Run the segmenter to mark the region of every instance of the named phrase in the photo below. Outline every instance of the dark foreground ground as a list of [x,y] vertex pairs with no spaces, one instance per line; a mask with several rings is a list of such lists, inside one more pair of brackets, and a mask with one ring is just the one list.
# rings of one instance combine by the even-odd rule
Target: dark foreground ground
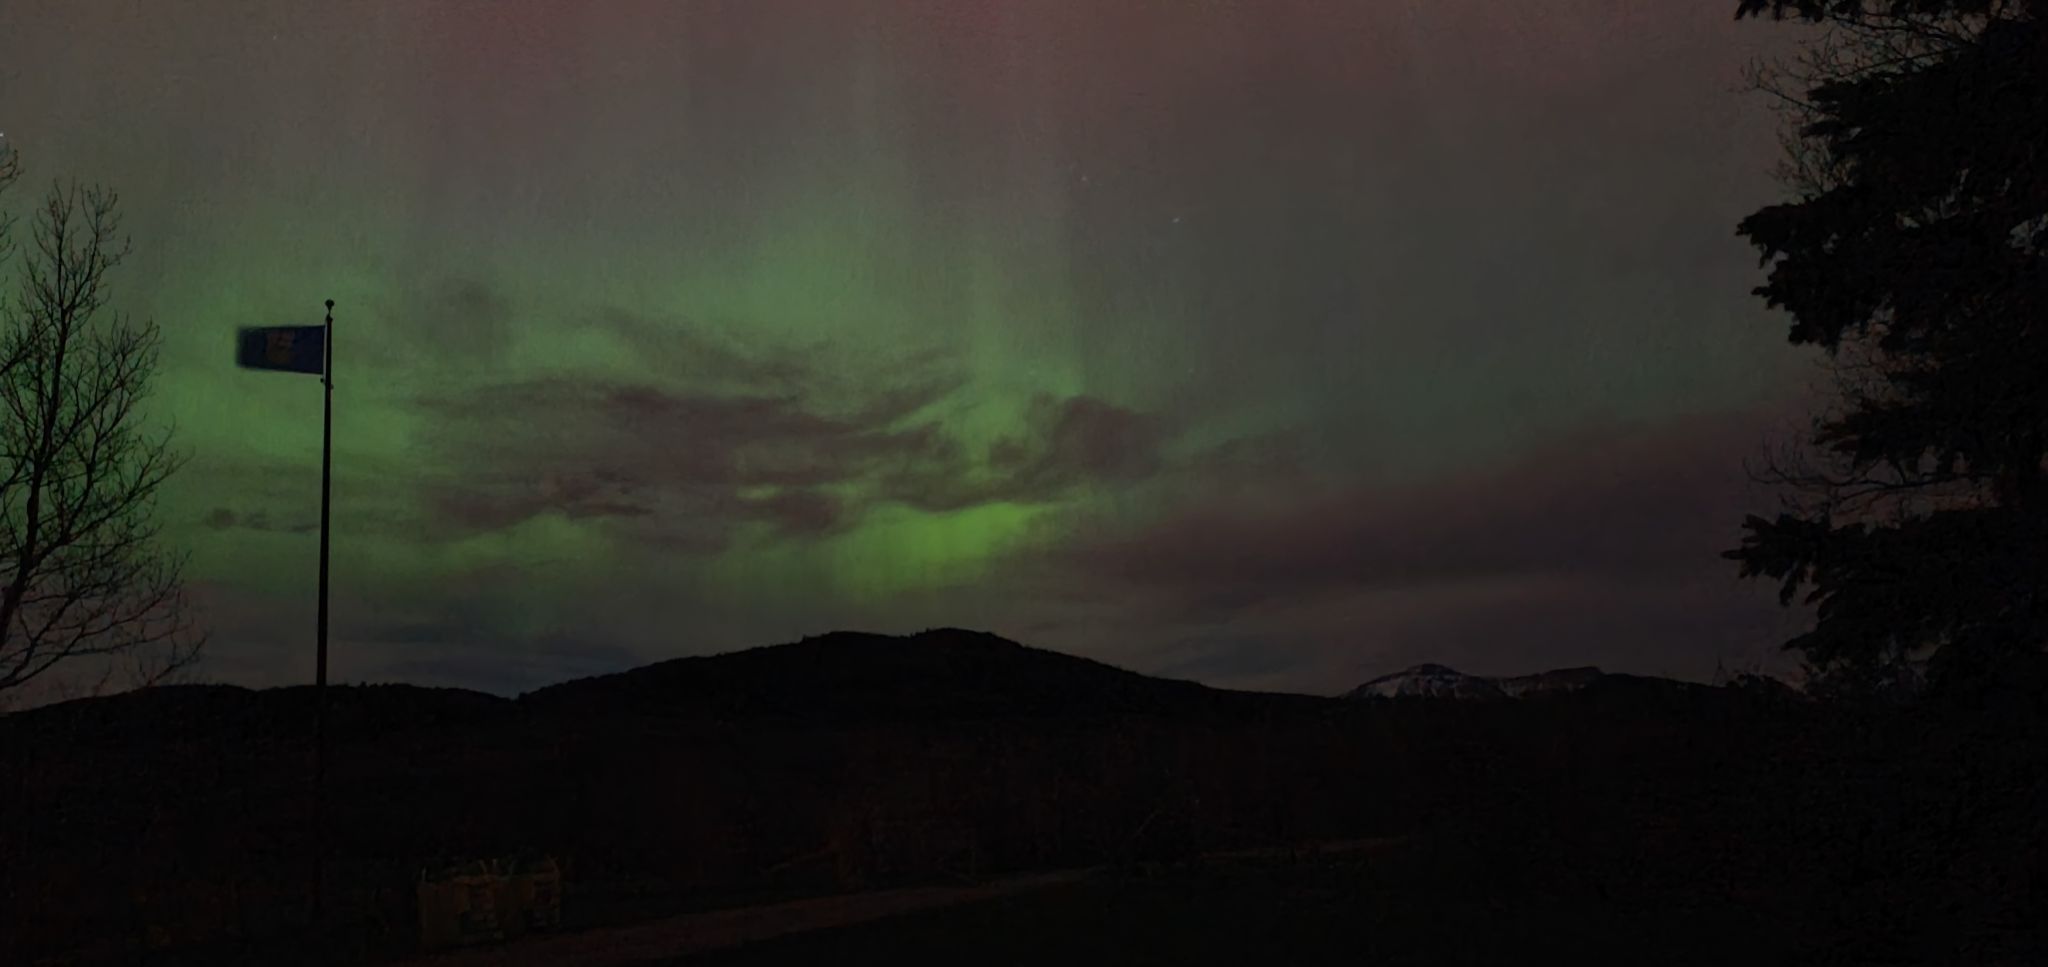
[[[1132,675],[974,635],[841,641],[668,666],[517,700],[383,686],[335,690],[323,815],[311,809],[304,690],[178,689],[0,717],[0,964],[284,964],[358,967],[419,957],[416,877],[441,858],[545,851],[563,860],[565,932],[594,931],[807,897],[984,884],[1043,871],[1104,868],[1084,881],[705,954],[693,963],[769,964],[932,956],[971,963],[1473,963],[2048,964],[2048,686],[2015,689],[2003,700],[1882,711],[1824,707],[1773,695],[1618,677],[1551,699],[1487,703],[1370,703],[1219,692]],[[1372,837],[1410,837],[1396,853],[1275,865],[1215,861],[1215,852]],[[327,846],[328,924],[310,927],[306,901],[314,845]],[[675,963],[678,950],[655,947],[641,961]]]
[[1078,882],[948,908],[771,940],[706,955],[642,961],[648,967],[762,967],[833,962],[882,963],[916,957],[931,963],[1177,965],[1316,964],[1430,965],[1535,963],[1586,964],[1710,964],[1811,962],[1787,913],[1692,891],[1603,895],[1589,887],[1546,888],[1531,882],[1499,884],[1504,860],[1441,842],[1418,842],[1392,851],[1294,860],[1210,863],[1138,876],[1108,873]]
[[1917,909],[1909,915],[1868,898],[1882,883],[1835,887],[1825,882],[1839,873],[1786,865],[1781,874],[1734,883],[1684,875],[1683,867],[1646,871],[1645,866],[1688,863],[1684,849],[1587,859],[1570,868],[1556,865],[1554,840],[1520,849],[1496,836],[1465,837],[1449,831],[1384,851],[1289,860],[1209,862],[1137,875],[1113,872],[1045,889],[828,930],[809,932],[701,955],[639,961],[646,967],[762,967],[827,963],[918,962],[1035,965],[1428,965],[1550,963],[1581,965],[1970,964],[2025,965],[2048,963],[2042,904],[2048,882],[2009,883],[2011,914],[1987,919],[1952,892],[1910,886],[1890,901]]

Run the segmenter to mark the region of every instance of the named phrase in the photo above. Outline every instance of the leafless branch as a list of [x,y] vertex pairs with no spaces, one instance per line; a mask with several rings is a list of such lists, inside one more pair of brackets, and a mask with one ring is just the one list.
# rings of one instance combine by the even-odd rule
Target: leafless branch
[[[33,218],[30,248],[19,271],[19,297],[8,305],[0,338],[0,491],[0,692],[18,687],[69,661],[98,657],[128,667],[128,682],[135,687],[161,683],[192,668],[204,643],[186,617],[181,558],[159,548],[155,503],[160,486],[182,465],[167,432],[150,432],[139,425],[158,360],[159,329],[107,312],[107,276],[129,252],[120,230],[117,195],[100,187],[54,185]],[[0,168],[0,186],[13,177]]]

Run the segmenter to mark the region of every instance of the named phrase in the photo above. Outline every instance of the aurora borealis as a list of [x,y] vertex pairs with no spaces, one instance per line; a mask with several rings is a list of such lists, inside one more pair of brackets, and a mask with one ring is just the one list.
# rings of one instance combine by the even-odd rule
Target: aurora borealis
[[213,633],[207,676],[257,686],[310,679],[319,455],[318,380],[234,369],[235,327],[318,323],[322,299],[336,299],[334,677],[517,691],[565,678],[845,628],[897,632],[952,624],[1209,684],[1328,693],[1420,660],[1496,675],[1578,664],[1691,678],[1772,653],[1795,621],[1718,557],[1758,499],[1740,465],[1788,417],[1805,370],[1750,289],[1761,274],[1733,225],[1775,195],[1776,123],[1760,98],[1738,92],[1747,59],[1782,50],[1791,30],[1731,22],[1732,3],[1226,0],[256,3],[180,8],[110,0],[12,0],[0,17],[0,128],[30,169],[12,208],[53,176],[105,182],[121,191],[136,252],[116,279],[116,305],[165,327],[158,408],[192,458],[164,505]]

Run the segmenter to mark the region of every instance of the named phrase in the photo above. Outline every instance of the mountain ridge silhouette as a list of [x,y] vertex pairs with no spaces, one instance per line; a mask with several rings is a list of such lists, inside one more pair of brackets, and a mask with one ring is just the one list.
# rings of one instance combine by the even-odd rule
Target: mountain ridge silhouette
[[[1573,667],[1513,677],[1481,678],[1430,662],[1370,681],[1337,696],[1217,688],[1193,681],[1148,675],[1089,658],[1033,647],[989,632],[937,627],[905,636],[840,630],[783,643],[658,661],[622,671],[567,680],[508,697],[467,689],[392,683],[337,684],[328,694],[329,728],[357,737],[508,724],[511,720],[634,716],[707,721],[765,721],[795,724],[898,724],[1002,718],[1091,718],[1131,715],[1183,718],[1259,719],[1316,713],[1372,696],[1489,699],[1567,691],[1689,692],[1707,685]],[[154,737],[177,740],[289,738],[310,725],[315,689],[307,685],[261,688],[194,683],[70,700],[0,715],[0,729],[58,730],[71,742],[117,741],[145,723]]]

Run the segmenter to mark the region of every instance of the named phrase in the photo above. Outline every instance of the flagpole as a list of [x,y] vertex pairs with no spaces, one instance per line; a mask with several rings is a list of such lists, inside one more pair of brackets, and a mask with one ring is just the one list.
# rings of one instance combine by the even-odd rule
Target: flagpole
[[323,873],[326,842],[324,791],[327,752],[326,715],[326,689],[328,670],[329,536],[330,532],[332,380],[333,356],[332,310],[335,303],[330,299],[324,302],[327,310],[323,330],[322,379],[324,389],[321,500],[319,546],[316,652],[315,848],[313,896],[313,917],[318,923],[323,910],[324,878]]
[[332,311],[334,300],[325,301],[327,312],[324,323],[323,371],[324,399],[320,534],[319,547],[319,576],[316,686],[323,690],[327,682],[328,659],[328,573],[331,478],[331,427],[333,383],[332,379],[333,355]]

